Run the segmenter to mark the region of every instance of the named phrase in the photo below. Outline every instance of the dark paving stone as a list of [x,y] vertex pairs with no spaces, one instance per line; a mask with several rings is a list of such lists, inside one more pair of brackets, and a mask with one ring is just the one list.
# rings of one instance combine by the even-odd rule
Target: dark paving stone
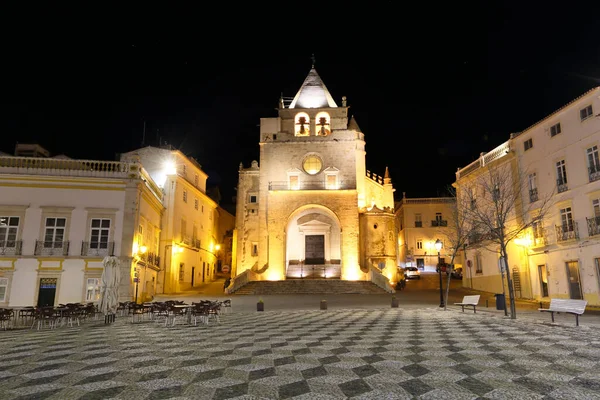
[[350,351],[350,350],[344,347],[339,347],[341,348],[337,348],[330,350],[331,353],[336,355],[341,354],[349,353]]
[[224,369],[216,369],[214,370],[205,371],[198,373],[193,382],[200,382],[223,377]]
[[310,392],[310,387],[306,381],[301,381],[288,384],[284,385],[279,388],[279,398],[284,399],[293,397],[305,394]]
[[[161,371],[149,373],[144,373],[138,381],[138,382],[142,382],[147,381],[158,379],[163,379],[168,378],[172,374],[173,370],[167,370],[165,371]],[[107,380],[109,379],[104,379]]]
[[379,346],[386,346],[391,344],[393,343],[385,340],[381,340],[373,343]]
[[378,355],[369,355],[371,356],[366,356],[361,358],[366,362],[371,364],[385,360],[386,359]]
[[315,347],[322,346],[324,345],[320,342],[310,342],[305,345],[308,347]]
[[554,387],[547,383],[525,377],[519,377],[521,378],[514,379],[513,382],[525,387],[530,390],[537,393],[542,394],[547,394],[553,391]]
[[471,376],[481,372],[481,371],[467,364],[460,364],[453,367],[455,370],[465,375]]
[[430,370],[420,365],[416,364],[412,364],[404,367],[401,369],[403,370],[407,373],[414,377],[418,377],[426,374],[430,372]]
[[124,387],[115,387],[107,389],[94,391],[93,392],[89,392],[78,398],[78,400],[103,400],[115,397],[123,391],[127,387],[123,386]]
[[289,357],[285,357],[279,358],[274,360],[274,365],[277,366],[283,365],[296,363],[296,361],[295,357],[291,356],[287,356]]
[[413,379],[397,383],[405,390],[409,393],[414,396],[419,396],[432,390],[432,388],[427,385],[423,382],[418,379]]
[[179,363],[179,367],[190,366],[204,364],[209,359],[205,358],[199,358],[197,359],[192,359],[184,360]]
[[442,348],[448,351],[455,353],[457,353],[465,349],[459,347],[453,346],[443,346]]
[[62,375],[58,375],[45,377],[35,379],[31,379],[20,385],[23,387],[41,385],[52,383],[60,379],[66,375],[68,374],[60,374]]
[[517,375],[523,376],[527,375],[530,371],[529,371],[525,368],[514,364],[508,363],[507,363],[501,367],[503,368],[503,369]]
[[[70,363],[66,361],[62,363],[55,363],[46,365],[42,365],[34,368],[28,371],[28,373],[38,372],[59,369],[69,364]],[[2,360],[4,361],[4,357]]]
[[390,350],[384,347],[379,346],[377,347],[373,347],[366,349],[374,353],[381,353],[389,351]]
[[304,379],[307,380],[312,378],[324,376],[328,375],[328,373],[326,369],[322,366],[318,366],[318,367],[311,368],[303,370],[302,373]]
[[457,382],[459,385],[480,396],[482,396],[491,391],[495,389],[491,386],[472,377],[469,377],[464,379]]
[[283,347],[287,346],[287,343],[285,342],[281,343],[273,343],[271,344],[271,348],[276,348]]
[[418,354],[414,354],[412,355],[411,355],[404,357],[406,359],[413,362],[414,363],[418,363],[429,359]]
[[248,390],[248,383],[244,383],[236,385],[220,388],[218,388],[212,398],[214,400],[223,400],[238,397],[247,394]]
[[411,339],[406,341],[407,344],[413,346],[420,346],[426,343],[420,340],[415,339]]
[[246,358],[242,358],[230,360],[227,363],[228,366],[232,366],[245,365],[252,364],[252,358],[250,357],[244,357]]
[[86,365],[85,367],[81,368],[81,371],[87,371],[96,369],[100,368],[109,367],[114,365],[114,362],[110,361],[108,362],[107,362],[96,364]]
[[12,399],[14,400],[35,400],[46,399],[61,391],[63,389],[54,389],[56,390],[51,390],[22,396]]
[[448,355],[447,358],[448,358],[461,363],[471,360],[471,358],[465,355],[459,353],[455,353],[455,354]]
[[249,376],[249,380],[255,380],[259,379],[276,375],[276,371],[274,367],[268,367],[266,368],[250,371]]
[[254,345],[254,343],[250,342],[246,343],[237,344],[235,347],[237,349],[239,348],[250,347]]
[[578,377],[573,380],[570,382],[574,385],[595,391],[600,394],[600,380],[596,380],[581,378]]
[[357,375],[362,378],[373,375],[379,374],[379,371],[372,366],[370,365],[363,365],[365,366],[356,367],[351,370]]
[[350,381],[337,385],[345,395],[350,398],[351,397],[360,395],[368,392],[372,390],[370,386],[365,382],[361,379],[357,379]]
[[330,356],[326,357],[320,358],[317,360],[322,364],[329,364],[336,363],[342,361],[336,356]]
[[174,398],[182,395],[184,389],[181,385],[157,390],[151,392],[149,396],[144,399],[148,400],[160,400]]
[[69,356],[70,355],[57,355],[55,356],[47,357],[36,360],[39,362],[51,361],[63,359]]
[[89,383],[107,381],[112,379],[120,374],[120,372],[116,371],[117,372],[113,372],[102,374],[91,376],[89,376],[77,382],[77,385],[81,385]]
[[502,361],[508,363],[514,360],[515,358],[515,356],[496,353],[493,353],[488,355],[491,357]]
[[235,349],[230,349],[232,350],[228,350],[216,351],[211,353],[211,356],[216,357],[220,356],[229,355],[233,354],[234,350]]
[[252,356],[258,356],[266,354],[272,354],[272,350],[270,349],[262,349],[260,350],[256,350],[251,353]]
[[553,356],[540,353],[529,354],[528,358],[535,360],[544,361],[552,363],[560,359],[560,356]]
[[300,349],[292,350],[292,354],[297,355],[310,354],[311,352],[309,348],[304,348]]

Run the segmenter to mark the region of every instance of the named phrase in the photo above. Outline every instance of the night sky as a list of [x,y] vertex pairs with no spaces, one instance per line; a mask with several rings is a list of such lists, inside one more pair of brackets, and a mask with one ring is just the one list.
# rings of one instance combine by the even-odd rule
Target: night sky
[[77,19],[53,9],[54,16],[28,14],[4,46],[3,118],[0,122],[0,150],[12,154],[16,142],[41,144],[54,154],[65,154],[74,158],[115,160],[116,155],[144,145],[157,145],[159,139],[196,158],[209,175],[209,183],[219,185],[226,204],[234,193],[240,161],[246,166],[257,157],[260,117],[275,117],[279,96],[293,97],[308,74],[314,52],[317,71],[339,106],[344,95],[366,138],[367,169],[382,175],[388,166],[398,198],[445,195],[457,170],[508,139],[511,132],[521,131],[600,83],[600,2],[561,3],[560,9],[547,10],[550,3],[527,2],[528,6],[481,2],[443,5],[427,2],[420,6],[400,7],[401,2],[384,2],[370,6],[345,2],[323,8],[318,2],[294,3],[294,7],[261,9],[224,2],[222,9],[154,10],[150,13],[127,13],[117,21],[109,12],[105,18],[100,12]]

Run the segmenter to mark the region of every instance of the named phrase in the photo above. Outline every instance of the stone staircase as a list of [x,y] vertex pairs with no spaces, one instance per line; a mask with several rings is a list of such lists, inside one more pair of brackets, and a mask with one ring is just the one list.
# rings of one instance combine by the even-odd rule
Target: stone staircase
[[251,281],[233,293],[237,295],[259,295],[282,294],[386,294],[386,291],[370,281],[348,281],[333,279],[329,280],[323,279],[288,279],[283,281]]

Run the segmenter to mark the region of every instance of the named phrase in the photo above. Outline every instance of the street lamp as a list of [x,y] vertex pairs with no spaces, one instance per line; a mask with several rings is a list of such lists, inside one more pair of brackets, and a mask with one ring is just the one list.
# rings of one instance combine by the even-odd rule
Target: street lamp
[[442,284],[442,274],[441,267],[440,252],[442,248],[443,244],[441,240],[437,239],[434,245],[436,250],[437,250],[438,256],[438,265],[439,281],[440,303],[439,307],[445,307],[444,302]]

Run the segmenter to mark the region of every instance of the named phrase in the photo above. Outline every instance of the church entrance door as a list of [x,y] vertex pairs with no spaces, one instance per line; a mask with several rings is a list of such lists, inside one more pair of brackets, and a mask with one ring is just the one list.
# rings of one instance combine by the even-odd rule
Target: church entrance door
[[325,235],[306,235],[305,238],[305,264],[325,264],[325,246]]

